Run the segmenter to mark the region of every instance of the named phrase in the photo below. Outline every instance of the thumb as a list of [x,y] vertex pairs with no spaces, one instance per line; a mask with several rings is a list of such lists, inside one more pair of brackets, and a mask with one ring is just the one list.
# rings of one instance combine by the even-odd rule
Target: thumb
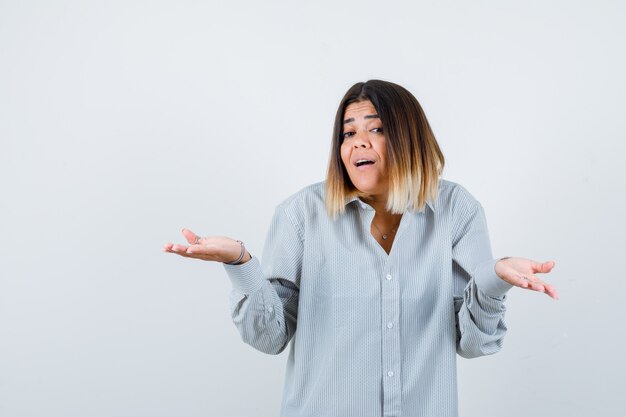
[[555,265],[555,261],[547,261],[536,265],[536,272],[542,273],[546,273],[550,272]]
[[197,235],[188,229],[184,228],[182,229],[182,233],[186,239],[189,244],[194,244],[196,243]]

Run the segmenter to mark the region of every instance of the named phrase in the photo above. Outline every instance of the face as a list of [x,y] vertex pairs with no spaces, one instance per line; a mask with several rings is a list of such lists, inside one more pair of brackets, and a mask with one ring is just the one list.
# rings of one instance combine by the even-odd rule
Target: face
[[[386,139],[381,121],[373,104],[369,101],[349,104],[344,111],[343,140],[341,146],[341,158],[344,165],[352,182],[357,189],[373,198],[386,199],[388,188],[388,177],[386,167]],[[369,161],[363,164],[363,160]]]

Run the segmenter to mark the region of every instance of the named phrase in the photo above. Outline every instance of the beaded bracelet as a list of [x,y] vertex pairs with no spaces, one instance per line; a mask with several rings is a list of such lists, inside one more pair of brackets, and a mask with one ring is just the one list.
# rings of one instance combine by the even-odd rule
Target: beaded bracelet
[[239,240],[235,240],[241,244],[241,253],[239,257],[234,261],[230,262],[224,262],[225,264],[232,265],[238,265],[245,255],[246,250],[243,242]]

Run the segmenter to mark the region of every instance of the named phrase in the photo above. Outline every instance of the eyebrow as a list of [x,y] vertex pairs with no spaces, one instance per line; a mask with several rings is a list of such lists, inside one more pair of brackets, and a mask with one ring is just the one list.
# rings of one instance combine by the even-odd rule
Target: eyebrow
[[[364,119],[371,119],[380,118],[378,114],[371,114],[373,115],[368,115],[364,116]],[[345,124],[349,123],[354,122],[355,119],[353,118],[350,118],[346,119],[342,122]]]

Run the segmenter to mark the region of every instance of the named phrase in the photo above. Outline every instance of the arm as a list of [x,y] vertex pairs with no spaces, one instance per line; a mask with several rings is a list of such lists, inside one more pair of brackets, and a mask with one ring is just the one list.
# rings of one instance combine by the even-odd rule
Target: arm
[[452,267],[455,287],[454,302],[456,317],[457,343],[457,351],[462,357],[471,358],[491,354],[500,350],[507,329],[504,320],[506,292],[513,286],[534,291],[542,292],[556,300],[558,296],[556,289],[536,276],[537,273],[549,273],[555,265],[554,261],[539,263],[530,259],[509,257],[496,260],[492,258],[487,225],[483,209],[479,202],[472,200],[466,201],[461,214],[456,216],[458,220],[454,231],[452,253],[453,263]]
[[241,262],[236,265],[225,264],[237,260],[243,248],[241,244],[231,238],[220,236],[200,237],[187,229],[183,229],[183,234],[190,245],[184,245],[169,243],[164,246],[164,252],[177,254],[183,257],[212,261],[222,262],[233,286],[230,296],[232,317],[244,342],[265,353],[277,354],[283,351],[295,333],[303,247],[302,234],[295,221],[279,206],[276,210],[266,239],[262,268],[258,259],[245,252]]
[[232,318],[244,342],[265,353],[277,354],[283,351],[294,334],[296,329],[299,288],[303,248],[301,236],[291,219],[279,206],[276,210],[267,236],[263,253],[263,267],[256,257],[241,265],[223,265],[233,285],[230,299]]
[[495,266],[498,261],[493,259],[489,239],[487,225],[483,209],[479,202],[471,201],[464,209],[464,213],[459,215],[453,238],[452,257],[453,263],[452,267],[455,287],[454,304],[456,316],[457,342],[457,351],[462,357],[471,358],[491,354],[500,350],[507,329],[504,321],[506,292],[513,286],[500,278],[495,271]]
[[224,265],[233,286],[230,296],[230,307],[233,321],[237,328],[243,341],[261,352],[275,354],[282,352],[295,332],[296,327],[298,300],[298,287],[287,279],[279,278],[266,279],[260,264],[256,258],[252,258],[252,260],[241,267]]
[[184,228],[183,233],[189,245],[182,245],[169,243],[164,246],[164,251],[185,257],[210,261],[224,262],[224,267],[233,285],[230,297],[232,318],[244,342],[265,353],[276,354],[282,352],[295,332],[297,315],[300,275],[303,249],[302,234],[293,219],[280,206],[276,209],[267,237],[263,257],[263,268],[258,259],[245,252],[241,262],[236,265],[225,264],[237,260],[244,246],[227,236],[201,237]]

